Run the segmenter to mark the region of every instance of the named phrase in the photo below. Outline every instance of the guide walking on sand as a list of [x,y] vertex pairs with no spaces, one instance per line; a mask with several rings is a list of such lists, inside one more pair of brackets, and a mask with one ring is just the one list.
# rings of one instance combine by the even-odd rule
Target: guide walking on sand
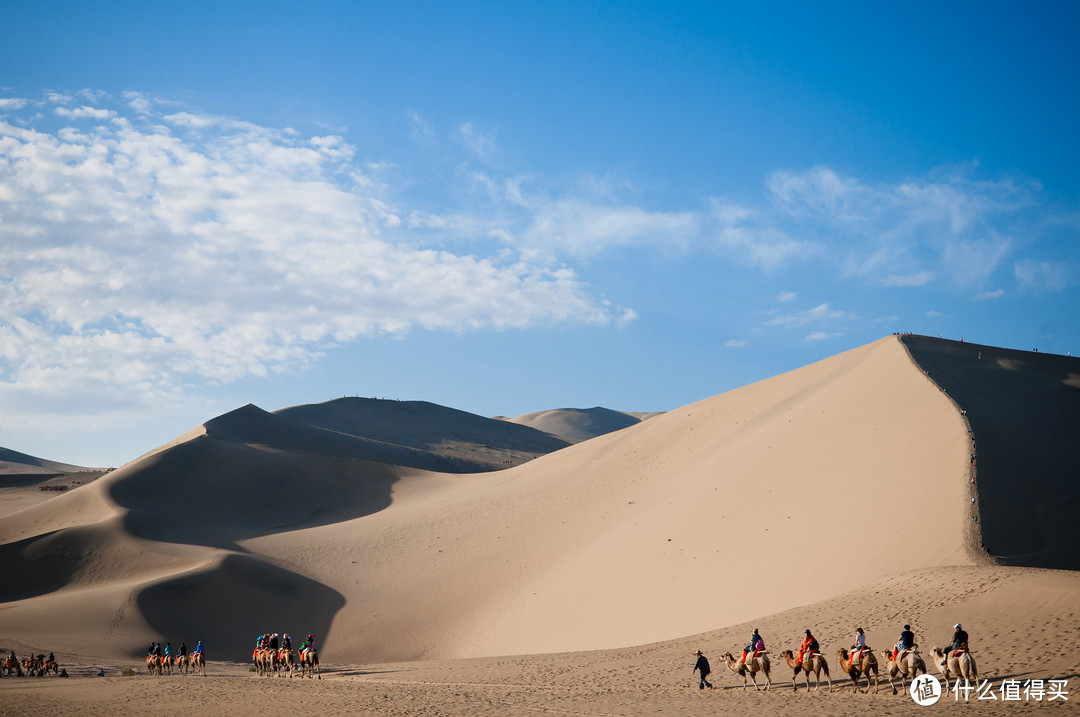
[[711,671],[710,664],[706,658],[699,649],[696,653],[697,659],[692,672],[700,671],[700,678],[699,689],[704,689],[705,687],[712,688],[712,684],[707,681],[707,677]]

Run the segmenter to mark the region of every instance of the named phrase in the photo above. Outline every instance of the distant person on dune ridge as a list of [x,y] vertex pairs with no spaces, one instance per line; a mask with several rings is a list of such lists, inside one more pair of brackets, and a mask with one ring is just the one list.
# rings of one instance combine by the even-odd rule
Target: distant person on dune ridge
[[707,677],[711,672],[711,668],[707,659],[699,649],[696,653],[697,659],[691,674],[700,670],[700,678],[699,689],[704,689],[705,687],[712,688],[712,684],[707,681]]

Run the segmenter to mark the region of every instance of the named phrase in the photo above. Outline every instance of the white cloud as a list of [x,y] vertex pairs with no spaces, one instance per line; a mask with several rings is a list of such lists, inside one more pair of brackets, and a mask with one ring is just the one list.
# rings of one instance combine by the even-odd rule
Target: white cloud
[[827,321],[851,318],[848,312],[832,309],[828,303],[824,303],[810,309],[797,313],[775,316],[765,322],[765,326],[774,326],[788,328],[794,328]]
[[979,300],[997,299],[1004,295],[1004,292],[1001,288],[996,290],[989,291],[978,294],[975,298]]
[[26,106],[28,100],[21,98],[0,98],[0,112],[19,110]]
[[1008,178],[990,181],[972,179],[973,167],[954,167],[935,171],[928,176],[895,183],[870,184],[821,167],[801,172],[776,171],[768,180],[769,198],[775,213],[771,218],[774,228],[797,227],[804,241],[815,241],[823,245],[846,274],[889,286],[919,286],[936,281],[946,281],[959,286],[976,286],[991,277],[1014,247],[1012,228],[1025,223],[1024,211],[1036,205],[1040,184]]
[[905,275],[887,275],[881,282],[883,286],[894,287],[917,287],[927,285],[934,277],[933,272],[927,271],[921,271]]
[[406,112],[410,124],[411,132],[413,139],[424,144],[432,144],[435,140],[435,132],[428,120],[422,117],[415,110],[411,109]]
[[[417,247],[402,234],[402,217],[411,212],[379,195],[377,183],[353,181],[368,166],[353,167],[353,148],[338,136],[301,137],[292,132],[190,113],[154,114],[156,102],[129,93],[127,115],[88,106],[55,109],[62,119],[112,119],[91,129],[38,131],[0,121],[0,403],[42,406],[48,396],[107,396],[110,403],[173,395],[190,382],[225,382],[308,366],[329,346],[379,334],[403,334],[417,328],[460,332],[570,323],[625,325],[637,316],[632,310],[595,300],[573,269],[501,250],[487,255]],[[616,242],[620,229],[635,237],[650,217],[629,207],[599,215],[564,199],[563,231],[583,232],[587,243]]]
[[1028,260],[1021,260],[1014,263],[1014,275],[1024,288],[1039,291],[1055,291],[1063,289],[1070,285],[1071,281],[1072,270],[1070,266],[1056,262]]
[[796,298],[796,293],[789,291],[782,291],[776,298],[776,303],[787,303]]
[[820,248],[812,242],[793,238],[776,224],[773,217],[718,199],[712,199],[710,216],[715,224],[715,239],[717,247],[736,256],[744,263],[769,271],[774,271],[786,266],[796,260],[804,259],[819,252]]
[[838,337],[843,334],[836,332],[814,331],[809,334],[805,337],[805,341],[810,342],[819,341]]
[[54,111],[58,116],[70,119],[87,119],[105,120],[116,116],[116,113],[110,110],[86,106],[82,106],[74,109],[68,109],[64,107],[57,107]]
[[498,151],[494,131],[477,129],[471,122],[466,122],[459,127],[459,134],[462,142],[470,154],[479,159],[484,160],[490,159]]
[[744,347],[748,345],[747,341],[743,339],[730,339],[725,343],[725,347],[732,348],[740,348]]

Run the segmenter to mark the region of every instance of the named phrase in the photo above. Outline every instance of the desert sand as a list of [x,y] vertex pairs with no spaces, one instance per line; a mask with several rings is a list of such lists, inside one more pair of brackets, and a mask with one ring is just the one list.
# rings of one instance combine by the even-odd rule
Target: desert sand
[[[1077,501],[1074,436],[1080,435],[1080,361],[921,337],[888,337],[808,366],[558,449],[533,443],[533,433],[508,438],[454,431],[455,414],[407,439],[358,430],[357,404],[337,403],[270,414],[250,405],[218,418],[83,487],[45,498],[0,517],[0,563],[5,567],[0,606],[0,649],[54,651],[73,678],[0,679],[0,706],[22,714],[64,714],[104,709],[121,714],[149,714],[212,704],[220,714],[249,714],[269,705],[335,714],[608,714],[741,712],[766,700],[771,711],[794,709],[809,695],[792,691],[791,672],[778,658],[812,628],[833,668],[834,690],[815,705],[827,715],[924,710],[883,685],[880,694],[854,695],[835,658],[862,626],[875,650],[892,645],[904,623],[911,623],[924,654],[950,640],[954,622],[965,623],[986,680],[1065,679],[1076,690],[1080,661],[1073,644],[1080,631],[1080,530],[1059,511]],[[324,668],[323,680],[256,678],[245,665],[257,633],[317,634]],[[194,643],[207,642],[210,677],[148,677],[141,660],[151,640]],[[738,653],[757,626],[775,660],[770,694],[748,690],[723,667],[722,653]],[[1070,710],[1080,694],[1067,700],[937,705],[992,714],[1037,709]],[[691,670],[697,648],[710,657],[716,690],[699,691]]]

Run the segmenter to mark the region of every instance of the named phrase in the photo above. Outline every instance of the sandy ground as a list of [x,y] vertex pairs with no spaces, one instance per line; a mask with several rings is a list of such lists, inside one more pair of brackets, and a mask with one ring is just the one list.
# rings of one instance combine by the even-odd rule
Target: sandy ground
[[[122,667],[139,668],[138,662],[89,664],[82,657],[71,678],[0,679],[0,703],[13,714],[32,716],[106,711],[111,714],[162,714],[214,705],[214,714],[245,715],[266,709],[315,710],[324,714],[453,715],[524,715],[540,713],[571,715],[734,714],[758,707],[777,713],[813,706],[814,712],[835,717],[871,711],[882,714],[930,713],[934,710],[973,710],[972,714],[997,715],[1048,709],[1061,714],[1075,714],[1080,687],[1080,662],[1072,646],[1056,638],[1075,633],[1080,620],[1080,607],[1075,600],[1080,580],[1074,572],[1027,569],[970,567],[936,569],[889,578],[837,598],[705,634],[626,649],[540,655],[341,666],[325,660],[322,680],[256,677],[245,664],[209,662],[207,677],[181,676],[150,677],[140,671],[133,677],[117,676]],[[866,628],[871,648],[891,644],[899,621],[910,619],[923,646],[950,637],[950,621],[958,614],[973,623],[972,638],[982,674],[999,696],[996,702],[972,698],[967,705],[947,697],[933,707],[919,707],[904,693],[895,695],[882,675],[878,692],[854,694],[848,678],[837,671],[832,649],[848,644],[854,622]],[[755,692],[724,667],[722,653],[738,651],[752,627],[758,627],[776,652],[796,646],[803,626],[812,626],[832,666],[832,687],[808,693],[802,679],[793,693],[790,669],[774,665],[770,692]],[[1066,699],[1001,701],[999,692],[1005,680],[1065,680]],[[691,671],[697,648],[712,659],[714,690],[699,691]],[[102,665],[110,676],[93,677]],[[1032,641],[1045,649],[1030,650]]]

